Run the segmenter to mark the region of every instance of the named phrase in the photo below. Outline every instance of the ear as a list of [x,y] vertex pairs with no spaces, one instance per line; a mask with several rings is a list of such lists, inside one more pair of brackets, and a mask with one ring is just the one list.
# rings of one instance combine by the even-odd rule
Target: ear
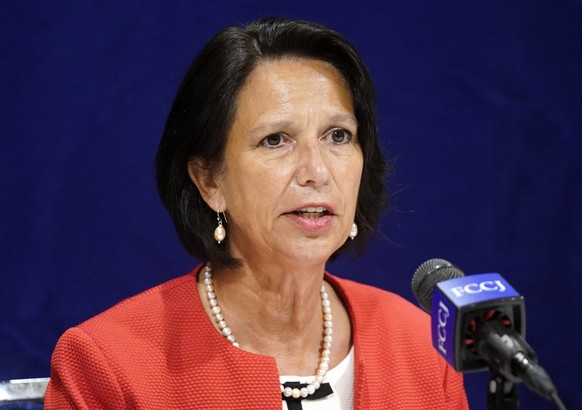
[[218,182],[219,178],[214,176],[208,167],[201,160],[198,159],[192,160],[188,163],[188,173],[191,180],[195,184],[204,200],[211,209],[216,212],[224,212],[226,209],[226,201],[220,189]]

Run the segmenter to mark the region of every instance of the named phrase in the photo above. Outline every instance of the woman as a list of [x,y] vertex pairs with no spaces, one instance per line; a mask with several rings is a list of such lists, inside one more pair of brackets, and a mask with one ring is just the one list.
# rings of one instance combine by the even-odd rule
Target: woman
[[227,28],[216,35],[193,62],[178,92],[159,147],[156,166],[160,196],[173,217],[179,236],[187,250],[205,263],[187,274],[129,299],[63,334],[52,357],[51,380],[44,403],[49,408],[83,408],[318,409],[454,409],[467,407],[461,379],[431,348],[428,317],[414,306],[393,294],[325,274],[325,262],[344,249],[362,250],[377,225],[385,196],[384,179],[386,166],[380,152],[376,129],[373,85],[369,73],[355,50],[342,36],[322,26],[301,21],[267,19],[242,28]]

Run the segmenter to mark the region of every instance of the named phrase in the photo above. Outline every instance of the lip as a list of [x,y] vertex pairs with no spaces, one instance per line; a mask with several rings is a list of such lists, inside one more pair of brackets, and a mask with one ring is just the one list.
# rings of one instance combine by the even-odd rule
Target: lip
[[334,216],[329,214],[323,216],[318,218],[305,218],[293,213],[289,213],[284,215],[301,229],[310,233],[322,233],[330,229],[332,225]]
[[332,216],[335,215],[335,211],[332,205],[328,203],[307,203],[299,206],[298,206],[292,210],[286,212],[286,214],[293,214],[298,211],[302,209],[309,208],[325,208],[327,211],[328,215]]
[[[284,215],[297,226],[302,230],[311,233],[322,233],[331,229],[333,221],[335,215],[333,207],[329,204],[325,203],[310,203],[308,204],[302,204],[293,210],[286,213]],[[324,208],[328,212],[325,215],[317,218],[306,218],[294,213],[304,208]]]

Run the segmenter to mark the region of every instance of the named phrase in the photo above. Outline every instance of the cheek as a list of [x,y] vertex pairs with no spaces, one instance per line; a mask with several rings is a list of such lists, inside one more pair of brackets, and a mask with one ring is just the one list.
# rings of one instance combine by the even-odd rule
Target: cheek
[[282,162],[273,166],[255,162],[249,162],[247,163],[240,160],[236,167],[232,167],[224,180],[224,189],[227,200],[227,205],[232,213],[236,213],[242,215],[246,218],[252,218],[274,207],[285,191],[285,182],[289,173],[288,167]]
[[350,198],[350,204],[353,212],[355,212],[357,205],[358,196],[360,187],[363,168],[363,160],[358,160],[349,165],[350,170],[346,179],[349,186],[345,188],[349,192]]
[[363,168],[363,159],[360,152],[356,154],[344,157],[336,161],[336,172],[340,181],[343,181],[344,189],[352,191],[357,194],[360,185]]

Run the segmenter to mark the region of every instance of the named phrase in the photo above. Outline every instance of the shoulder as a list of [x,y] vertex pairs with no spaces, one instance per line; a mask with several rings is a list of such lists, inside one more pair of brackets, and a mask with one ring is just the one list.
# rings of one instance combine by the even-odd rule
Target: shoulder
[[[364,391],[360,396],[361,402],[383,404],[373,408],[393,408],[407,402],[408,408],[425,408],[444,409],[453,408],[466,409],[467,405],[463,387],[462,375],[454,372],[432,346],[430,323],[430,316],[407,300],[393,293],[367,285],[328,275],[325,277],[343,299],[350,316],[353,334],[353,342],[356,354],[356,371],[359,375],[360,387]],[[391,371],[385,371],[388,363]],[[386,395],[379,392],[391,392]]]
[[178,339],[193,330],[200,330],[197,334],[205,334],[202,330],[208,325],[204,321],[203,309],[199,297],[196,280],[197,269],[188,274],[168,281],[122,301],[112,307],[69,330],[60,338],[57,347],[69,344],[80,344],[83,339],[85,347],[100,350],[104,357],[114,361],[116,357],[131,359],[137,363],[149,355],[158,355],[175,342],[173,338],[169,339],[167,335],[172,334]]
[[207,333],[208,323],[198,294],[195,268],[191,273],[168,281],[122,301],[101,313],[66,331],[58,341],[55,352],[59,350],[64,354],[57,357],[83,361],[88,354],[96,354],[108,362],[126,365],[128,373],[132,367],[139,365],[149,367],[154,362],[153,358],[166,360],[168,355],[182,353],[177,347],[181,341],[194,334],[200,342]]
[[66,331],[58,341],[51,360],[51,379],[47,393],[49,408],[69,408],[63,404],[68,403],[70,407],[93,408],[104,408],[139,407],[136,401],[158,400],[161,396],[151,390],[150,385],[158,385],[163,391],[177,375],[172,365],[182,370],[184,363],[197,363],[205,359],[199,349],[200,345],[208,346],[209,324],[203,311],[197,288],[195,270],[189,274],[166,282],[127,299],[81,324]]
[[[342,298],[350,316],[354,340],[358,342],[360,348],[364,350],[370,348],[370,354],[390,356],[390,360],[401,360],[412,355],[413,359],[439,361],[438,355],[432,350],[431,343],[430,316],[425,312],[402,297],[391,292],[349,280],[329,276],[328,279]],[[377,350],[378,343],[382,345],[384,349]]]
[[349,311],[353,316],[357,316],[359,321],[372,322],[377,322],[378,325],[401,326],[418,328],[418,325],[429,330],[429,315],[413,304],[404,298],[391,292],[368,285],[356,282],[351,280],[339,278],[328,274],[326,278],[338,292],[345,302]]
[[[76,326],[91,335],[97,334],[105,328],[110,336],[113,329],[137,329],[143,326],[147,328],[151,324],[164,322],[165,317],[175,314],[176,310],[183,310],[184,306],[194,306],[198,296],[196,280],[196,269],[188,274],[168,281],[124,300],[101,313]],[[189,301],[192,303],[184,303]]]

